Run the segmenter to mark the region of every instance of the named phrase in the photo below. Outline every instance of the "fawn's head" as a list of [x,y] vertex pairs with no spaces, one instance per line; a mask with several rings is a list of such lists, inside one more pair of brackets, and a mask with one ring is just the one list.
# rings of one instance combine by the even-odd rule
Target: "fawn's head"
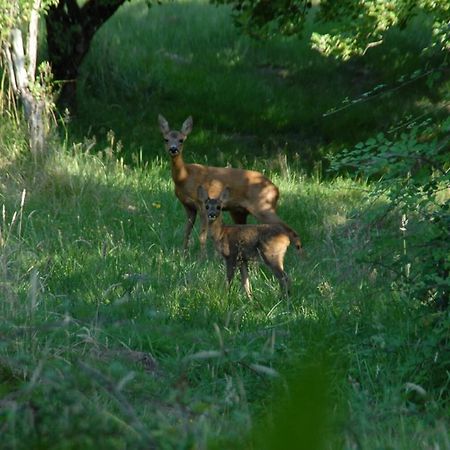
[[165,118],[160,114],[158,117],[159,126],[164,138],[165,146],[166,150],[168,151],[169,155],[173,157],[181,154],[183,147],[184,142],[188,134],[192,131],[193,121],[190,115],[183,123],[181,131],[170,130],[169,124]]
[[198,188],[198,198],[201,203],[203,207],[203,211],[207,216],[209,222],[213,222],[220,217],[224,203],[228,200],[229,196],[229,189],[225,188],[221,193],[218,198],[210,198],[207,192],[204,187],[200,185]]

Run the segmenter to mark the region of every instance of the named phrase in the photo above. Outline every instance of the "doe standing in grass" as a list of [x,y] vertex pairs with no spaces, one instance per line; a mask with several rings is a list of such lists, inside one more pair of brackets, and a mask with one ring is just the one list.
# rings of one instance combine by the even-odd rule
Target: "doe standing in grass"
[[[190,235],[196,219],[198,204],[198,186],[202,185],[209,189],[212,184],[219,187],[219,193],[227,186],[230,190],[227,199],[222,202],[223,209],[229,211],[234,223],[245,224],[248,214],[255,216],[262,223],[283,223],[276,213],[276,205],[279,198],[279,190],[273,183],[260,172],[242,169],[214,167],[197,164],[185,164],[182,157],[183,145],[193,126],[192,117],[188,117],[182,125],[181,131],[171,130],[167,121],[163,116],[159,115],[159,126],[164,138],[166,148],[171,158],[172,177],[175,185],[175,194],[183,205],[187,215],[183,247],[186,252]],[[203,217],[200,235],[200,242],[202,253],[204,253],[207,236],[208,221]],[[286,225],[295,240],[300,242],[297,233]]]
[[294,238],[289,228],[283,223],[246,225],[224,225],[222,221],[222,207],[229,198],[229,189],[225,188],[220,194],[218,198],[210,198],[204,186],[198,186],[198,197],[202,205],[202,215],[206,217],[209,224],[209,233],[213,240],[218,251],[225,259],[228,284],[230,285],[237,267],[239,267],[241,276],[241,283],[248,297],[251,297],[251,290],[248,273],[248,261],[260,257],[278,279],[283,295],[289,296],[290,279],[284,269],[284,258],[288,247],[292,241],[301,254],[301,246],[298,236]]

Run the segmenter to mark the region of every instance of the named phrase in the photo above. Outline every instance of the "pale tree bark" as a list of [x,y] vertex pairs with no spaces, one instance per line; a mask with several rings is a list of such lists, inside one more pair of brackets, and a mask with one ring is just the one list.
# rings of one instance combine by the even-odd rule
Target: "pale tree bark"
[[28,127],[30,148],[31,152],[35,158],[41,157],[45,153],[46,141],[46,109],[45,100],[40,97],[34,90],[37,54],[38,22],[39,18],[39,11],[41,0],[34,0],[33,8],[30,19],[27,47],[27,54],[25,54],[21,29],[15,28],[11,30],[9,42],[5,48],[5,53],[7,61],[8,73],[11,86],[15,95],[19,98],[22,103],[25,117]]
[[28,40],[27,45],[27,50],[29,62],[28,69],[28,76],[30,80],[35,80],[36,65],[38,46],[38,37],[39,15],[39,11],[41,4],[41,0],[34,0],[33,8],[32,9],[30,19]]

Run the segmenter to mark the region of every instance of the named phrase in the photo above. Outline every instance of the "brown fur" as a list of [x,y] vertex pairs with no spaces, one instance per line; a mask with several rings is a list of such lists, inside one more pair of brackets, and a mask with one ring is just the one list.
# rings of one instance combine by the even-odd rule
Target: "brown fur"
[[[214,167],[197,164],[185,164],[182,157],[183,145],[187,135],[191,132],[193,124],[191,116],[183,123],[181,131],[170,130],[169,124],[160,114],[158,118],[160,129],[164,137],[166,149],[171,157],[172,176],[175,186],[175,194],[183,205],[187,215],[183,248],[187,249],[190,235],[195,222],[199,202],[197,188],[201,185],[206,187],[211,194],[222,192],[225,187],[229,187],[229,199],[223,204],[224,209],[229,211],[234,222],[240,224],[246,223],[247,215],[251,214],[263,223],[283,223],[276,213],[276,205],[279,198],[279,190],[269,179],[259,172],[241,169]],[[200,242],[203,253],[207,236],[207,221],[202,218]],[[298,247],[300,247],[300,242],[296,233],[286,226],[298,241]]]
[[284,260],[285,254],[293,238],[290,232],[283,223],[273,224],[241,225],[224,225],[222,221],[222,205],[226,202],[229,195],[228,189],[223,190],[218,198],[210,198],[203,186],[198,187],[198,197],[203,206],[202,214],[206,217],[209,223],[209,232],[219,253],[223,256],[226,264],[228,282],[230,285],[237,267],[240,269],[242,285],[247,295],[251,297],[251,290],[248,275],[248,261],[260,257],[278,279],[283,293],[289,295],[290,280],[284,269]]

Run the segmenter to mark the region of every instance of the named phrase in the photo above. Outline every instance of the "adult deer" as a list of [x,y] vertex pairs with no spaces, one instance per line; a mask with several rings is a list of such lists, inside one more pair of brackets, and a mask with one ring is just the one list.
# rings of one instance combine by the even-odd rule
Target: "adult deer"
[[[198,186],[202,185],[213,195],[218,194],[228,187],[229,193],[227,200],[223,204],[223,209],[229,211],[234,222],[238,224],[245,224],[248,214],[253,214],[261,223],[283,223],[276,213],[276,205],[279,198],[279,190],[273,183],[260,172],[233,168],[226,168],[206,166],[198,164],[185,164],[182,157],[183,145],[193,126],[193,121],[191,116],[185,120],[180,131],[171,130],[167,121],[163,116],[159,114],[158,119],[160,129],[163,135],[166,149],[171,158],[171,167],[176,196],[184,206],[187,216],[187,222],[185,228],[183,247],[186,252],[199,205],[198,192]],[[208,220],[203,216],[200,235],[200,242],[202,253],[204,253],[207,236]],[[300,242],[297,233],[293,230],[286,226],[296,239]]]
[[[198,197],[202,204],[202,214],[206,216],[209,223],[209,233],[213,240],[217,250],[225,260],[227,273],[227,279],[230,287],[236,269],[239,267],[241,276],[241,283],[248,297],[251,297],[251,289],[248,274],[248,261],[260,257],[278,279],[282,292],[288,297],[290,280],[284,269],[284,260],[285,254],[291,242],[297,247],[297,242],[289,228],[284,223],[240,225],[224,225],[222,221],[222,207],[227,201],[229,197],[229,192],[228,188],[222,191],[218,198],[211,198],[203,186],[198,186]],[[301,254],[301,248],[297,249]]]

